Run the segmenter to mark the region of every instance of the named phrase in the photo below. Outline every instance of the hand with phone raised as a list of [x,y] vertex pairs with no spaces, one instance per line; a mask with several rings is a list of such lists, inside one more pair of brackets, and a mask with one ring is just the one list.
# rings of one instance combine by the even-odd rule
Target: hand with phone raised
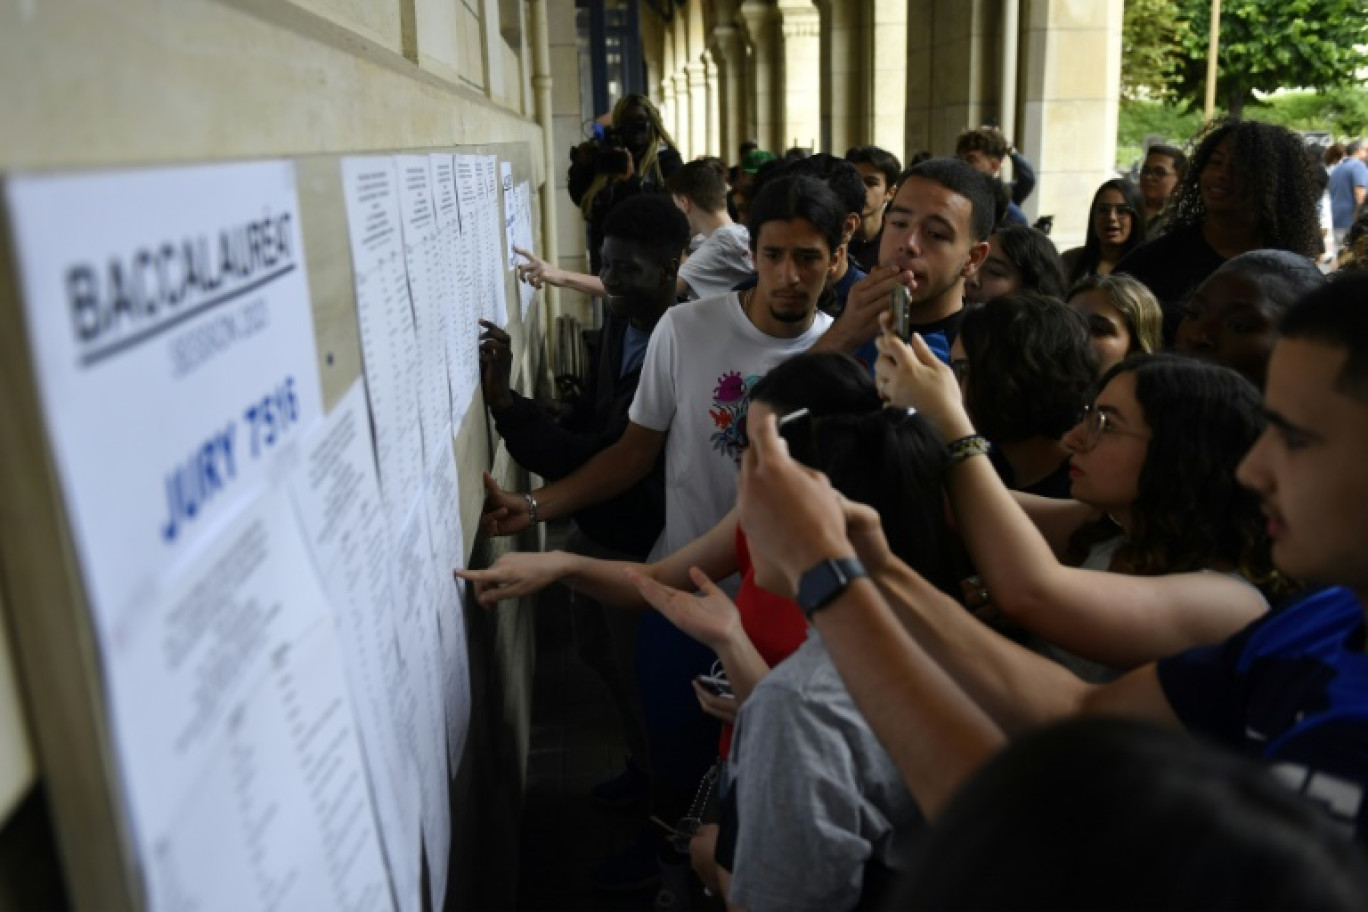
[[946,442],[975,433],[964,406],[960,387],[951,368],[937,357],[920,335],[914,332],[906,343],[895,334],[892,315],[886,313],[881,319],[882,333],[875,342],[880,354],[875,366],[876,385],[881,397],[892,406],[917,409]]
[[876,266],[866,277],[851,286],[844,309],[813,350],[835,350],[852,353],[876,337],[880,330],[879,316],[888,310],[890,298],[899,285],[910,293],[915,293],[916,283],[911,272],[893,265]]

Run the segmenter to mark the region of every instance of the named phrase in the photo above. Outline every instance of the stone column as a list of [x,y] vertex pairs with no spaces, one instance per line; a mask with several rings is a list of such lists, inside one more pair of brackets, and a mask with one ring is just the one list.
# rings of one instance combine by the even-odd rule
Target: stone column
[[716,72],[717,103],[713,105],[719,114],[718,154],[728,163],[733,165],[740,142],[744,139],[745,125],[744,95],[745,46],[736,27],[724,24],[714,27],[708,55],[713,62]]
[[861,46],[861,25],[865,18],[864,8],[870,0],[817,0],[821,21],[821,93],[822,145],[825,150],[841,156],[851,146],[865,144],[868,133],[863,127],[869,100],[867,80],[861,77],[869,62]]
[[1028,26],[1022,47],[1025,69],[1020,92],[1022,115],[1015,140],[1036,167],[1039,185],[1025,207],[1029,215],[1051,214],[1055,217],[1052,237],[1061,250],[1083,243],[1089,202],[1098,184],[1114,175],[1120,76],[1123,0],[1099,0],[1084,4],[1053,0],[1032,0],[1022,15]]
[[905,161],[918,151],[931,149],[932,74],[933,32],[935,25],[935,0],[909,0],[907,7],[906,52],[905,115],[903,148]]
[[821,103],[820,14],[810,0],[778,0],[777,9],[780,21],[781,47],[781,85],[779,129],[780,146],[785,149],[791,146],[817,147],[820,135]]
[[689,160],[707,153],[709,142],[708,134],[709,104],[705,67],[702,58],[688,62],[685,67],[685,77],[689,95],[689,129],[690,141],[685,159]]
[[980,124],[987,114],[997,115],[999,0],[913,0],[908,12],[907,134],[910,152],[922,147],[940,155],[952,153],[955,136],[968,126]]
[[711,51],[704,51],[703,58],[706,104],[706,142],[703,150],[705,154],[712,156],[721,156],[721,141],[720,126],[721,122],[720,103],[719,69]]
[[675,71],[672,78],[675,113],[673,133],[677,148],[686,161],[690,156],[688,150],[692,148],[693,138],[690,128],[691,122],[691,110],[689,80],[687,72],[682,68]]
[[745,25],[752,52],[751,59],[752,68],[751,91],[754,138],[761,148],[780,154],[783,150],[779,121],[776,117],[776,91],[782,82],[777,72],[777,53],[775,35],[774,8],[762,0],[744,0],[737,13]]
[[892,152],[905,162],[904,141],[907,102],[908,40],[908,19],[909,5],[907,0],[873,0],[867,4],[867,34],[863,45],[869,56],[863,71],[869,75],[868,88],[865,95],[868,120],[861,133],[864,140]]
[[677,143],[679,139],[673,78],[675,67],[675,56],[673,35],[669,29],[664,29],[662,35],[662,59],[660,71],[660,111],[663,123]]

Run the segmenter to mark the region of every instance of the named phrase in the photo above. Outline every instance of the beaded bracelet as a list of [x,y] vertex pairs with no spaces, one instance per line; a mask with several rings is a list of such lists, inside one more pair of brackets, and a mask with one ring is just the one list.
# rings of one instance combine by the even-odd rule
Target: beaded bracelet
[[530,525],[534,526],[538,524],[538,506],[535,498],[532,493],[528,492],[523,494],[528,506]]
[[981,435],[975,434],[960,438],[951,442],[947,446],[949,457],[948,468],[957,465],[975,456],[987,455],[992,447],[990,442]]

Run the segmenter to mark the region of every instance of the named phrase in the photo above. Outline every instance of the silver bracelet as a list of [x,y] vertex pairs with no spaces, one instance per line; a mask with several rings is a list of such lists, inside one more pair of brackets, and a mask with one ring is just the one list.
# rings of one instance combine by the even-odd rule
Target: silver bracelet
[[532,493],[527,492],[523,494],[528,506],[530,525],[535,525],[539,523],[538,512],[538,505],[536,500]]

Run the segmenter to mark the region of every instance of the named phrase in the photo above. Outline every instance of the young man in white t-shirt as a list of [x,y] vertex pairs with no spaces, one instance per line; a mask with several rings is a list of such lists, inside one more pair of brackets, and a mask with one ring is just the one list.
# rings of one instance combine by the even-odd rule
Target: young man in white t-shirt
[[774,365],[809,348],[825,331],[831,320],[815,308],[829,274],[835,267],[845,219],[844,207],[825,184],[808,176],[776,180],[752,204],[752,248],[760,283],[749,292],[726,294],[672,308],[662,318],[651,338],[628,428],[620,439],[567,477],[529,494],[504,492],[487,476],[487,502],[481,525],[492,535],[514,534],[535,522],[559,518],[619,493],[643,476],[663,450],[666,456],[666,528],[652,556],[672,551],[708,530],[734,505],[737,464],[746,442],[744,426],[751,385]]
[[[666,460],[665,528],[649,559],[667,554],[710,530],[735,504],[738,463],[747,442],[744,430],[752,385],[776,364],[809,348],[825,331],[831,319],[817,310],[817,302],[838,259],[846,210],[825,183],[806,176],[775,180],[751,203],[752,250],[760,276],[756,288],[677,305],[663,315],[651,337],[627,428],[620,439],[570,475],[527,495],[502,491],[487,473],[483,529],[494,535],[515,533],[538,521],[559,518],[610,497],[637,482],[663,451]],[[717,721],[703,713],[691,686],[694,676],[708,672],[714,656],[655,612],[644,613],[637,642],[637,671],[652,770],[650,812],[671,824],[685,814],[702,777],[716,757]]]

